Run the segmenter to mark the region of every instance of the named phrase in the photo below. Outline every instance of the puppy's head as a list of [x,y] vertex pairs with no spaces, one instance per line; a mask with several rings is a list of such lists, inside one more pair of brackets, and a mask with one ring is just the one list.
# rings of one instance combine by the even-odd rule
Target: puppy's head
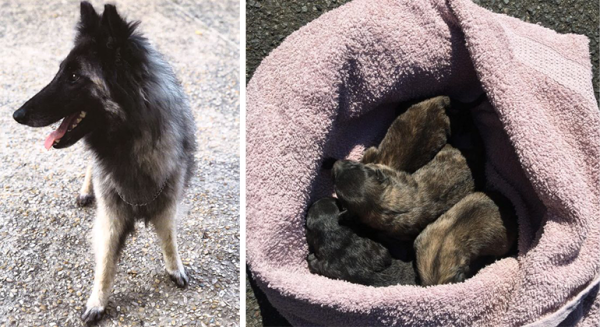
[[138,23],[128,23],[118,14],[114,5],[106,5],[101,17],[89,3],[84,1],[81,5],[81,16],[74,48],[60,64],[58,72],[50,83],[13,113],[14,120],[22,124],[33,127],[47,126],[63,119],[59,127],[49,135],[45,142],[45,147],[65,148],[75,143],[81,138],[97,129],[105,128],[109,123],[124,120],[125,114],[123,107],[117,104],[130,97],[122,92],[122,88],[115,85],[131,85],[136,82],[125,77],[125,72],[131,69],[137,58],[141,56],[140,49],[132,45],[131,39],[136,37],[134,31]]
[[339,160],[334,164],[333,173],[336,194],[343,208],[348,210],[349,215],[357,217],[363,222],[377,229],[386,228],[379,225],[388,219],[381,217],[398,215],[408,213],[415,207],[415,197],[417,186],[413,179],[405,172],[397,171],[387,166],[379,164],[367,164],[346,160]]
[[340,229],[338,221],[340,216],[342,213],[335,198],[324,198],[315,202],[309,209],[306,220],[307,240],[311,252],[318,252],[321,247],[326,241],[328,234],[335,233]]
[[416,264],[417,272],[423,286],[457,283],[463,282],[468,276],[470,270],[468,260],[452,240],[452,238],[441,231],[437,232],[432,230],[430,224],[415,240],[414,245],[416,256]]
[[387,185],[388,177],[383,170],[372,164],[367,165],[357,162],[346,160],[338,160],[333,167],[333,175],[335,187],[335,191],[343,207],[347,209],[354,214],[362,217],[374,209],[380,201],[380,197]]

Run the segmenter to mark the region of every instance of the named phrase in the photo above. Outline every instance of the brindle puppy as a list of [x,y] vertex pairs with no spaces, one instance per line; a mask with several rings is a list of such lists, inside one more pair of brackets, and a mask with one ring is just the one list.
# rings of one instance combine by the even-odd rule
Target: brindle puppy
[[421,102],[412,106],[396,118],[378,147],[371,147],[366,150],[361,161],[364,164],[372,163],[383,164],[395,169],[412,173],[426,164],[433,158],[447,142],[450,131],[450,121],[445,112],[450,105],[450,99],[445,96],[439,96]]
[[370,238],[364,228],[353,228],[339,223],[340,210],[334,198],[324,198],[314,203],[309,210],[307,217],[307,237],[310,253],[308,257],[309,271],[331,278],[339,279],[365,285],[378,286],[386,286],[398,284],[416,284],[416,275],[412,263],[393,259],[387,248]]
[[416,252],[417,267],[422,286],[462,282],[474,273],[474,266],[486,256],[499,257],[506,255],[516,242],[517,226],[514,212],[508,200],[500,196],[491,194],[492,198],[481,192],[477,192],[467,196],[434,222],[427,226],[424,230],[416,239],[414,244]]
[[342,205],[346,209],[361,222],[374,229],[400,240],[413,240],[428,225],[467,195],[474,191],[474,184],[472,176],[465,159],[458,150],[447,144],[429,163],[412,174],[390,168],[384,165],[359,163],[346,160],[338,161],[334,164],[333,173],[336,193]]

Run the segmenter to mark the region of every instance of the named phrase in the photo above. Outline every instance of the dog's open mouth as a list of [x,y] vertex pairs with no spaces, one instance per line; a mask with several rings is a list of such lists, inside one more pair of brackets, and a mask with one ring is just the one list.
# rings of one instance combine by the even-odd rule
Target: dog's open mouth
[[46,139],[44,145],[46,149],[50,149],[53,145],[56,145],[60,143],[61,138],[63,138],[66,134],[70,132],[84,119],[86,115],[86,111],[79,111],[64,118],[59,127],[50,134]]

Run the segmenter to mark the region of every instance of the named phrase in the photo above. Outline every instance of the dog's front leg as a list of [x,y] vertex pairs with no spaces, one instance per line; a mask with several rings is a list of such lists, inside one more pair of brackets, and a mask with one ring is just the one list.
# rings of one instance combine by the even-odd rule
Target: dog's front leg
[[176,228],[176,219],[179,205],[177,203],[173,203],[169,208],[165,210],[160,214],[154,217],[151,221],[155,228],[161,243],[162,250],[165,263],[166,269],[172,279],[178,287],[185,287],[188,283],[188,278],[178,253],[177,247]]
[[120,217],[118,212],[107,208],[103,202],[99,198],[98,211],[93,230],[93,240],[96,264],[93,290],[87,302],[86,308],[81,318],[87,323],[93,322],[99,320],[103,315],[113,283],[116,271],[116,267],[120,253],[124,245],[126,237],[133,229],[133,221],[127,217]]
[[92,174],[93,166],[91,162],[90,162],[87,167],[85,178],[76,201],[78,205],[82,207],[86,206],[90,204],[94,201],[94,196],[92,178]]

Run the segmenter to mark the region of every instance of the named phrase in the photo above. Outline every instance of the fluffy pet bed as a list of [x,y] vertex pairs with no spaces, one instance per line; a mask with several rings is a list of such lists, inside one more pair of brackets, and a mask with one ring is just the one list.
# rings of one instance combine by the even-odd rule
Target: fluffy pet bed
[[[248,85],[247,148],[247,257],[254,279],[280,313],[295,325],[451,325],[514,326],[526,324],[549,326],[561,324],[600,325],[600,298],[598,292],[600,257],[600,114],[592,89],[588,39],[578,35],[560,35],[548,29],[484,10],[468,0],[426,1],[357,0],[328,13],[288,37],[283,44],[265,58]],[[490,100],[472,111],[488,152],[486,172],[489,186],[504,193],[516,207],[520,231],[518,257],[498,260],[464,283],[431,287],[405,286],[373,288],[310,274],[306,263],[305,216],[309,203],[333,192],[329,174],[319,169],[324,157],[359,159],[365,147],[378,143],[394,117],[394,108],[402,101],[444,94],[468,102],[485,90]]]

